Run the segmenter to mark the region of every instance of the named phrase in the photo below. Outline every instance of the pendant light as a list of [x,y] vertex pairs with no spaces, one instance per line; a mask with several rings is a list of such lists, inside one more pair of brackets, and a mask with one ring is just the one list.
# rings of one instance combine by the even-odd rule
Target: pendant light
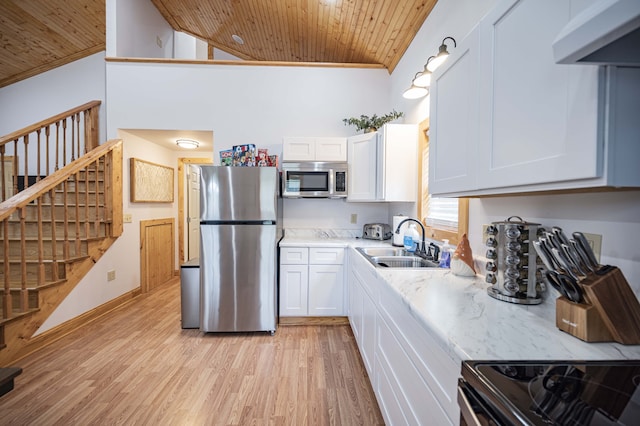
[[452,40],[454,44],[454,47],[457,47],[455,39],[451,37],[445,37],[442,42],[442,43],[439,47],[439,51],[435,58],[429,62],[428,62],[426,66],[429,71],[433,72],[446,60],[449,55],[445,41],[448,39]]
[[413,84],[419,87],[430,87],[431,80],[431,76],[432,72],[428,68],[430,61],[436,57],[434,56],[430,56],[427,61],[424,67],[423,71],[417,73],[413,80]]
[[429,92],[426,87],[421,87],[415,84],[415,80],[419,73],[418,72],[412,81],[412,83],[410,87],[404,91],[403,96],[406,99],[417,99],[426,96]]

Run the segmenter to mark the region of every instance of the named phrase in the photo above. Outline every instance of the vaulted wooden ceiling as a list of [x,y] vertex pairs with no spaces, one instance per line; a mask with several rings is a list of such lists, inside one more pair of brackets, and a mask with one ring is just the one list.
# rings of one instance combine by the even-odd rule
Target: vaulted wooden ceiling
[[[206,41],[212,46],[246,60],[271,61],[378,64],[392,71],[435,4],[436,0],[150,0],[175,30],[187,33]],[[0,87],[13,83],[105,49],[105,0],[0,0]],[[233,40],[234,35],[243,39],[243,45]]]

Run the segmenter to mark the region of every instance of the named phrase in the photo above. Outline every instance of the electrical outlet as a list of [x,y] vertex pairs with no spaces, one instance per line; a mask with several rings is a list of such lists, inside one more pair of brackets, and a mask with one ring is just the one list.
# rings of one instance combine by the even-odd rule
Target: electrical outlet
[[351,214],[350,219],[350,223],[352,224],[356,224],[357,222],[357,214]]
[[163,43],[161,38],[159,37],[161,36],[157,36],[156,39],[156,44],[159,45],[157,46],[161,48],[163,47]]
[[583,232],[583,233],[596,257],[597,261],[600,262],[601,254],[602,239],[602,235],[596,234],[592,234]]
[[132,215],[130,214],[125,214],[124,213],[123,218],[124,223],[131,223],[132,221]]
[[116,276],[116,271],[114,270],[111,270],[107,271],[107,281],[111,281],[115,280]]

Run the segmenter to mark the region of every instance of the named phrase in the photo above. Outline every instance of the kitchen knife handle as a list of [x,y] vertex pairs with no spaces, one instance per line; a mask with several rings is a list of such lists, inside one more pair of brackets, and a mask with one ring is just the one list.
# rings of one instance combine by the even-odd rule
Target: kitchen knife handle
[[542,244],[540,241],[534,241],[533,244],[536,252],[542,261],[547,270],[554,270],[554,268],[553,264],[547,255],[546,251],[543,249]]
[[561,251],[554,247],[552,249],[553,254],[560,264],[564,273],[572,278],[576,281],[579,281],[580,279],[571,266],[569,262]]
[[590,246],[588,241],[582,232],[573,232],[572,235],[581,247],[586,255],[589,261],[591,267],[595,270],[599,269],[600,266],[594,253]]
[[596,269],[592,267],[587,255],[584,251],[579,243],[575,239],[571,239],[570,242],[573,249],[578,255],[582,267],[585,268],[591,272],[595,272]]
[[566,258],[569,262],[569,264],[575,271],[577,276],[582,276],[582,278],[586,277],[586,271],[581,267],[579,258],[578,254],[574,252],[573,248],[569,245],[562,243],[562,251]]

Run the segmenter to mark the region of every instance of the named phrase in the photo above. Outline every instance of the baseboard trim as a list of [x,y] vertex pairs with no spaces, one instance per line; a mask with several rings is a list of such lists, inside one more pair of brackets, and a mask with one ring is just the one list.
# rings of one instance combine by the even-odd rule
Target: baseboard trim
[[30,339],[28,346],[28,350],[19,358],[13,361],[17,361],[49,345],[84,326],[117,309],[129,303],[141,295],[141,288],[136,288],[91,310],[58,325]]
[[336,317],[312,317],[279,317],[279,325],[282,326],[317,325],[327,325],[331,326],[340,325],[349,325],[348,317],[344,316]]

